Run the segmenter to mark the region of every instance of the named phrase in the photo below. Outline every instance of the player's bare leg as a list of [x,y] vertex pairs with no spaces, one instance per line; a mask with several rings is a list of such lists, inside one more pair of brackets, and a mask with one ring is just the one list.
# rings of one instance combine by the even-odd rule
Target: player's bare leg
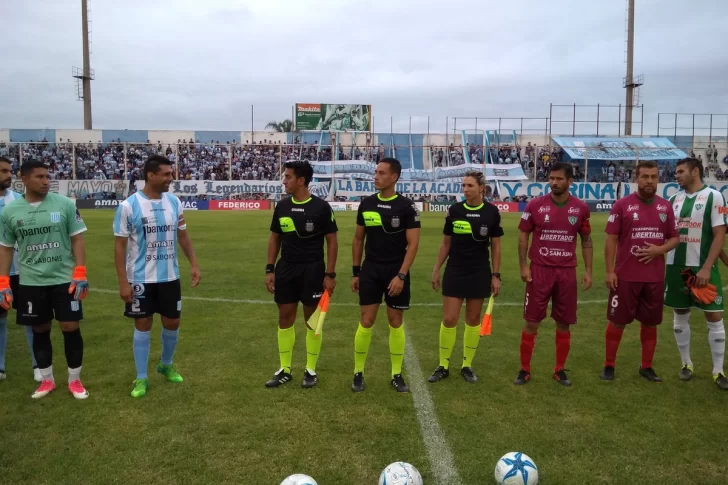
[[723,390],[728,390],[728,379],[723,370],[725,350],[725,338],[726,334],[723,319],[723,313],[719,311],[706,311],[705,314],[706,323],[708,327],[708,331],[709,343],[712,355],[713,367],[712,375],[714,381],[719,388]]
[[372,328],[376,320],[380,304],[374,304],[370,305],[364,305],[360,306],[360,320],[355,337],[355,366],[353,382],[351,387],[353,392],[362,392],[365,388],[363,374],[372,336]]
[[304,321],[306,322],[307,330],[306,343],[307,361],[302,384],[302,388],[311,388],[316,386],[318,381],[318,377],[316,373],[316,367],[319,356],[322,343],[322,335],[315,336],[314,330],[308,325],[308,321],[316,310],[317,306],[309,306],[303,305]]
[[517,385],[522,385],[527,383],[530,379],[530,366],[538,330],[541,322],[525,322],[522,332],[521,339],[520,350],[521,368],[513,383]]
[[41,374],[42,380],[39,386],[31,396],[35,400],[46,396],[56,388],[55,384],[52,366],[52,346],[50,337],[51,327],[51,322],[47,322],[42,324],[33,326],[34,339],[33,340],[33,351]]
[[553,378],[562,385],[567,387],[572,385],[572,381],[566,376],[565,365],[570,349],[570,326],[567,324],[557,323],[555,340],[556,350],[556,365],[555,363]]
[[673,326],[676,343],[680,354],[682,365],[679,375],[680,379],[684,381],[690,380],[693,375],[693,364],[691,360],[690,351],[691,330],[689,322],[690,318],[690,308],[678,309],[673,309],[674,319]]
[[402,374],[402,367],[404,356],[406,339],[403,326],[403,311],[387,307],[387,314],[390,332],[389,337],[389,342],[390,356],[392,369],[391,373],[392,377],[391,384],[397,392],[408,393],[409,389],[404,380]]
[[449,377],[449,369],[450,359],[456,338],[457,326],[463,301],[464,299],[453,297],[443,296],[443,321],[442,319],[439,335],[439,364],[427,381],[433,383]]
[[297,313],[298,303],[290,303],[286,304],[279,304],[278,345],[279,350],[280,368],[271,379],[266,382],[266,388],[278,387],[290,381],[292,377],[292,372],[291,368],[292,362],[292,353],[295,342],[295,330],[294,325]]
[[68,389],[76,399],[85,399],[89,396],[88,392],[81,383],[80,376],[83,358],[83,340],[81,335],[80,326],[78,321],[70,322],[58,322],[63,333],[65,352],[68,368]]
[[466,325],[464,330],[463,347],[463,362],[461,370],[461,375],[468,383],[475,383],[478,379],[472,369],[472,365],[480,340],[480,320],[484,299],[466,299],[465,320]]

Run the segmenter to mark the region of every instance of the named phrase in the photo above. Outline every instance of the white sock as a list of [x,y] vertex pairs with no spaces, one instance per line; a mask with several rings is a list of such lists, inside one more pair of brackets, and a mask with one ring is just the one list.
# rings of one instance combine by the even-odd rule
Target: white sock
[[691,367],[693,366],[690,356],[690,347],[691,331],[689,323],[690,313],[680,314],[674,312],[674,326],[673,324],[675,338],[682,362],[683,365],[687,365]]
[[716,322],[707,322],[709,343],[711,351],[713,363],[713,375],[723,373],[723,369],[725,349],[725,340],[726,334],[723,320]]
[[45,380],[54,381],[53,370],[52,365],[47,368],[43,369],[39,369],[43,380],[47,381]]
[[72,382],[76,380],[80,380],[80,375],[82,367],[80,365],[78,368],[74,369],[68,368],[68,381],[69,385]]

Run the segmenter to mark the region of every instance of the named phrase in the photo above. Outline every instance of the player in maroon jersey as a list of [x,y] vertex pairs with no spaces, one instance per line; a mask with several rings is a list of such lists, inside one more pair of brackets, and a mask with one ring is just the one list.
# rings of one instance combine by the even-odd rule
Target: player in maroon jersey
[[[588,290],[592,284],[593,245],[589,220],[590,214],[587,204],[568,192],[573,179],[573,167],[567,164],[557,163],[550,168],[549,179],[551,193],[537,198],[528,203],[519,225],[519,261],[522,281],[527,282],[524,309],[525,325],[522,332],[520,350],[521,368],[513,384],[522,385],[530,380],[530,364],[539,325],[546,316],[548,302],[552,303],[551,316],[556,323],[556,361],[553,378],[565,387],[571,385],[564,368],[570,348],[570,326],[576,323],[577,292],[576,259],[576,237],[580,236],[585,269],[581,282],[583,289]],[[529,250],[529,237],[533,233],[532,245]],[[527,263],[527,255],[531,262],[530,268]]]
[[641,323],[640,336],[643,359],[638,373],[651,382],[661,382],[651,365],[657,341],[657,325],[662,324],[665,278],[665,255],[679,244],[679,236],[673,211],[670,202],[656,195],[659,176],[656,161],[641,161],[636,168],[637,192],[619,200],[613,206],[606,228],[605,258],[606,262],[606,284],[610,291],[607,310],[606,349],[605,365],[600,378],[609,381],[614,380],[616,355],[625,326],[636,319]]

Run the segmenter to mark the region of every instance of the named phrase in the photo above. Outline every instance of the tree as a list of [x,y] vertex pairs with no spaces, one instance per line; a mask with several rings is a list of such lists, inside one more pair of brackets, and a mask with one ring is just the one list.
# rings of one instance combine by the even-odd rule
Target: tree
[[290,119],[286,119],[280,122],[272,121],[268,123],[265,127],[266,129],[270,128],[277,132],[293,132],[293,123]]

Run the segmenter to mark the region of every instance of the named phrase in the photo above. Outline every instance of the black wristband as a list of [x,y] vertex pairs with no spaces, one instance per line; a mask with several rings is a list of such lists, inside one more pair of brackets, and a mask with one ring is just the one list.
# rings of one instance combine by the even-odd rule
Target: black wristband
[[354,265],[356,266],[352,266],[352,271],[353,277],[359,277],[361,270],[361,266],[360,266]]
[[273,273],[275,270],[275,265],[273,264],[267,264],[266,267],[266,274]]

